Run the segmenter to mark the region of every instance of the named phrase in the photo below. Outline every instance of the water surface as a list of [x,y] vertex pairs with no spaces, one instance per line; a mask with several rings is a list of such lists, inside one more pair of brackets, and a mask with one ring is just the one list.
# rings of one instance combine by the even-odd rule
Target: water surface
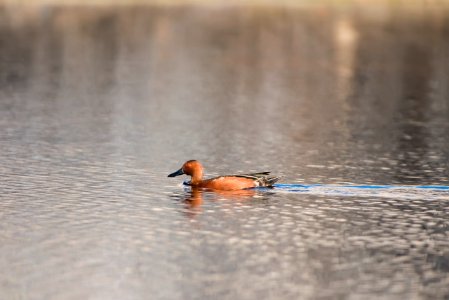
[[[293,9],[266,7],[149,6],[129,7],[63,7],[51,6],[14,8],[0,6],[0,270],[0,299],[444,299],[449,297],[449,249],[448,192],[416,189],[407,186],[449,185],[449,14],[445,9],[408,11],[405,7],[388,6],[378,10],[317,6]],[[324,185],[308,193],[278,189],[239,193],[197,192],[182,186],[182,178],[166,178],[187,159],[198,159],[205,165],[207,175],[270,170],[283,176],[282,184]],[[331,188],[337,186],[370,185],[405,186],[406,191],[375,193],[354,189],[348,194]]]

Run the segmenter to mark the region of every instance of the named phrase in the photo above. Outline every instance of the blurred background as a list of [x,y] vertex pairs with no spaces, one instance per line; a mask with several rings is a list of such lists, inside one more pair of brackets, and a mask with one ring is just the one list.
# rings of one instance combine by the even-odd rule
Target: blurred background
[[[447,299],[449,292],[448,192],[406,190],[412,185],[449,185],[449,1],[373,1],[286,1],[254,0],[243,1],[43,0],[0,0],[0,270],[0,299],[290,299]],[[199,159],[209,175],[270,170],[283,177],[282,183],[405,186],[406,194],[393,194],[385,190],[370,194],[282,193],[275,189],[241,196],[208,192],[194,193],[181,185],[183,178],[166,178],[188,159]]]

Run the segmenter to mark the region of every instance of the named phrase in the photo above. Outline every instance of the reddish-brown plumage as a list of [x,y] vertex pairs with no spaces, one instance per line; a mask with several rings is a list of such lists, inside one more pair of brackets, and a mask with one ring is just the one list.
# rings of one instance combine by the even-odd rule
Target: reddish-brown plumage
[[196,184],[195,185],[192,181],[191,185],[194,186],[219,190],[225,190],[229,191],[234,190],[239,190],[256,187],[255,181],[251,179],[247,178],[240,177],[226,176],[216,178],[202,181]]
[[280,178],[272,176],[266,176],[270,173],[268,172],[249,174],[221,176],[214,178],[203,180],[203,167],[197,160],[190,160],[183,164],[182,168],[167,176],[172,177],[178,176],[183,174],[191,176],[191,180],[189,184],[193,187],[206,188],[216,190],[230,191],[247,189],[259,186],[271,186]]

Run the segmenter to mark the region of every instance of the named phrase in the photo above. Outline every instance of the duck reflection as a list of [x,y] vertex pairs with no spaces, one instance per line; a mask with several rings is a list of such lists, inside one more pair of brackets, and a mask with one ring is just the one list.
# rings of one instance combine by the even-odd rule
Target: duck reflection
[[196,208],[200,207],[203,203],[206,196],[212,201],[223,200],[248,200],[252,198],[256,195],[256,190],[252,189],[231,191],[213,190],[197,188],[191,188],[191,189],[187,196],[184,200],[184,203],[190,208]]
[[191,209],[195,209],[200,207],[203,203],[203,197],[202,193],[203,191],[197,188],[192,188],[192,189],[189,194],[184,200],[184,204],[185,202],[187,208]]
[[202,212],[202,206],[206,200],[211,202],[226,201],[235,201],[239,202],[246,201],[253,199],[257,194],[257,190],[253,189],[241,190],[230,191],[214,190],[198,188],[191,187],[185,194],[175,196],[179,202],[180,201],[184,203],[185,213],[187,217],[193,217],[197,215]]

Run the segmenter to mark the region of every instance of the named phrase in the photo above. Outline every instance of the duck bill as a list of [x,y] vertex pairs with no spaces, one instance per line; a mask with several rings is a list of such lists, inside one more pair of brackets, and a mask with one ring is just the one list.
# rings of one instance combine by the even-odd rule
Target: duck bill
[[174,177],[179,176],[184,174],[184,170],[183,172],[182,168],[180,169],[175,172],[168,175],[168,177]]

